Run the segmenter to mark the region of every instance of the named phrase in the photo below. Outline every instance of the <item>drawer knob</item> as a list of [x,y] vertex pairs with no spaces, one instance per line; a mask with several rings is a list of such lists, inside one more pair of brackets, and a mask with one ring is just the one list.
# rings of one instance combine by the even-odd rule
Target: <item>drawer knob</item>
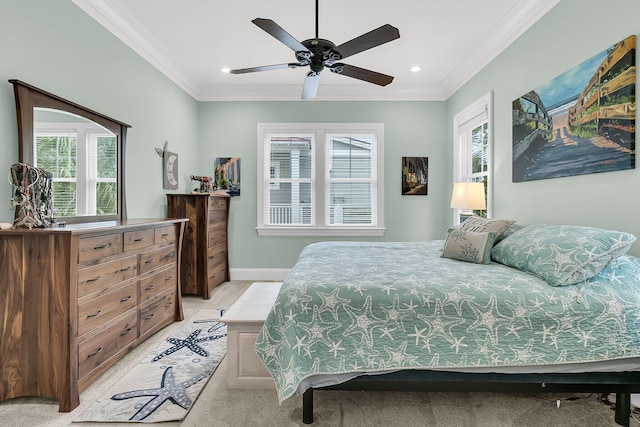
[[120,336],[124,336],[128,334],[132,331],[132,328],[128,327],[130,328],[127,328],[124,332],[120,334]]
[[169,236],[169,233],[165,233],[160,236],[164,238],[165,238]]
[[132,266],[128,266],[128,267],[121,269],[120,272],[124,272],[132,270],[133,267]]
[[108,248],[112,246],[112,244],[113,243],[109,242],[103,245],[96,246],[92,249],[96,250],[99,250]]
[[145,321],[148,320],[152,319],[154,317],[154,313],[149,314],[151,315],[145,317],[144,319]]
[[103,348],[101,347],[99,347],[95,352],[88,355],[87,358],[89,358],[93,357],[97,355],[101,352],[102,352]]
[[155,284],[154,286],[153,284],[149,286],[144,289],[146,291],[147,291],[151,290],[155,288]]
[[101,309],[96,312],[96,313],[85,316],[88,318],[93,318],[98,316],[102,314],[103,311]]
[[120,302],[123,303],[128,301],[131,300],[132,296],[130,295],[126,297],[121,299]]
[[154,262],[156,260],[152,258],[150,259],[145,261],[145,264],[150,264]]
[[96,277],[91,279],[89,279],[85,282],[90,283],[95,282],[101,279],[102,277],[102,275],[100,275]]
[[170,276],[166,278],[165,277],[165,282],[171,281],[174,279],[172,278],[174,277]]
[[134,242],[141,242],[145,240],[143,239],[145,238],[142,237],[134,239]]
[[171,302],[167,302],[169,303],[166,303],[164,307],[167,308],[173,305],[173,303]]

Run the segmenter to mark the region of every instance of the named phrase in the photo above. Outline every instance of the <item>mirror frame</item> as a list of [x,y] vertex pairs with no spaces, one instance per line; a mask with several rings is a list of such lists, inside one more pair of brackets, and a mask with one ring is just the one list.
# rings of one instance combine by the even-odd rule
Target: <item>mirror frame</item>
[[116,220],[121,221],[127,218],[126,207],[124,167],[126,135],[129,125],[33,86],[16,79],[12,79],[8,81],[13,84],[14,88],[18,128],[18,144],[19,162],[33,165],[34,155],[33,151],[34,131],[34,108],[48,108],[63,111],[77,115],[97,123],[116,135],[118,152],[117,161],[116,185],[117,191],[117,213],[113,215],[98,215],[63,217],[56,217],[56,220],[71,223],[90,222]]

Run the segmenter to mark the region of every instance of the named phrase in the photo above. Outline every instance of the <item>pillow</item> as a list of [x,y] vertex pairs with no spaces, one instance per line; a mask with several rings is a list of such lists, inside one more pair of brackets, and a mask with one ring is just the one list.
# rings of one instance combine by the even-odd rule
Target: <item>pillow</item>
[[501,241],[515,232],[523,228],[524,228],[524,226],[516,223],[512,223],[514,224],[509,225],[500,235],[496,236],[496,241],[495,239],[494,245],[496,245]]
[[490,253],[496,236],[495,232],[480,232],[464,231],[453,227],[448,233],[443,249],[442,257],[480,264],[488,264],[491,260]]
[[499,263],[528,272],[544,279],[552,286],[570,285],[585,281],[600,272],[610,261],[627,252],[636,239],[634,235],[623,232],[581,226],[536,224],[527,226],[505,238],[492,249],[492,259]]
[[516,222],[512,220],[491,219],[475,216],[470,216],[459,225],[453,228],[464,231],[481,232],[495,232],[497,238],[512,224]]

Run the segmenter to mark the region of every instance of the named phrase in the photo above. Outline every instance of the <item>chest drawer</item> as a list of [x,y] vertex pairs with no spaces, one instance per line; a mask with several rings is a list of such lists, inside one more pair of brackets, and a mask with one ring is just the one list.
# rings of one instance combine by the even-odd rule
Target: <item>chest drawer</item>
[[210,229],[207,234],[207,247],[210,248],[221,245],[226,245],[227,239],[227,232],[225,228],[220,228],[216,229]]
[[155,228],[154,235],[156,244],[167,243],[175,241],[175,230],[174,226],[168,226],[166,227],[161,227]]
[[170,289],[177,289],[177,272],[175,267],[171,267],[167,269],[155,274],[146,277],[139,282],[139,303],[141,304]]
[[208,263],[208,269],[210,270],[217,267],[217,266],[226,262],[226,245],[222,244],[224,245],[219,245],[208,249],[207,253]]
[[147,230],[132,231],[124,233],[124,251],[127,251],[145,248],[154,244],[154,237],[155,239],[154,229],[145,229]]
[[78,270],[78,298],[114,284],[125,281],[137,275],[137,256],[133,255],[113,261]]
[[139,257],[139,273],[142,274],[158,269],[176,261],[176,255],[175,248],[172,246],[162,248],[147,252],[141,253]]
[[122,233],[117,233],[101,236],[83,238],[79,240],[78,262],[83,262],[121,253],[123,249]]
[[226,218],[227,216],[226,211],[210,211],[208,217],[208,222],[209,228],[224,228],[226,224]]
[[79,377],[82,377],[97,368],[119,351],[136,340],[138,335],[137,318],[137,311],[134,309],[123,315],[121,320],[116,321],[103,332],[80,343],[78,347],[79,367]]
[[175,306],[176,296],[175,291],[171,290],[166,292],[140,308],[139,327],[140,334],[141,336],[159,323],[166,319],[175,315]]
[[114,290],[99,297],[94,298],[78,305],[78,334],[81,335],[100,325],[104,324],[137,305],[137,282],[133,282],[128,285]]

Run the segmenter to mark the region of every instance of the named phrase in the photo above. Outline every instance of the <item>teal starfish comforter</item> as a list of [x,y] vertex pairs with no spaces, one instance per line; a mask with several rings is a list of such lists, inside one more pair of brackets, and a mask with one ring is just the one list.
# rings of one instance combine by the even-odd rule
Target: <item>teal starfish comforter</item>
[[581,284],[553,288],[540,278],[497,263],[482,265],[441,258],[442,241],[394,243],[344,242],[313,243],[305,248],[284,282],[277,300],[256,340],[256,352],[274,378],[280,401],[303,392],[310,385],[313,378],[383,372],[406,369],[450,369],[558,365],[640,357],[640,259],[625,254],[614,260],[599,274]]

